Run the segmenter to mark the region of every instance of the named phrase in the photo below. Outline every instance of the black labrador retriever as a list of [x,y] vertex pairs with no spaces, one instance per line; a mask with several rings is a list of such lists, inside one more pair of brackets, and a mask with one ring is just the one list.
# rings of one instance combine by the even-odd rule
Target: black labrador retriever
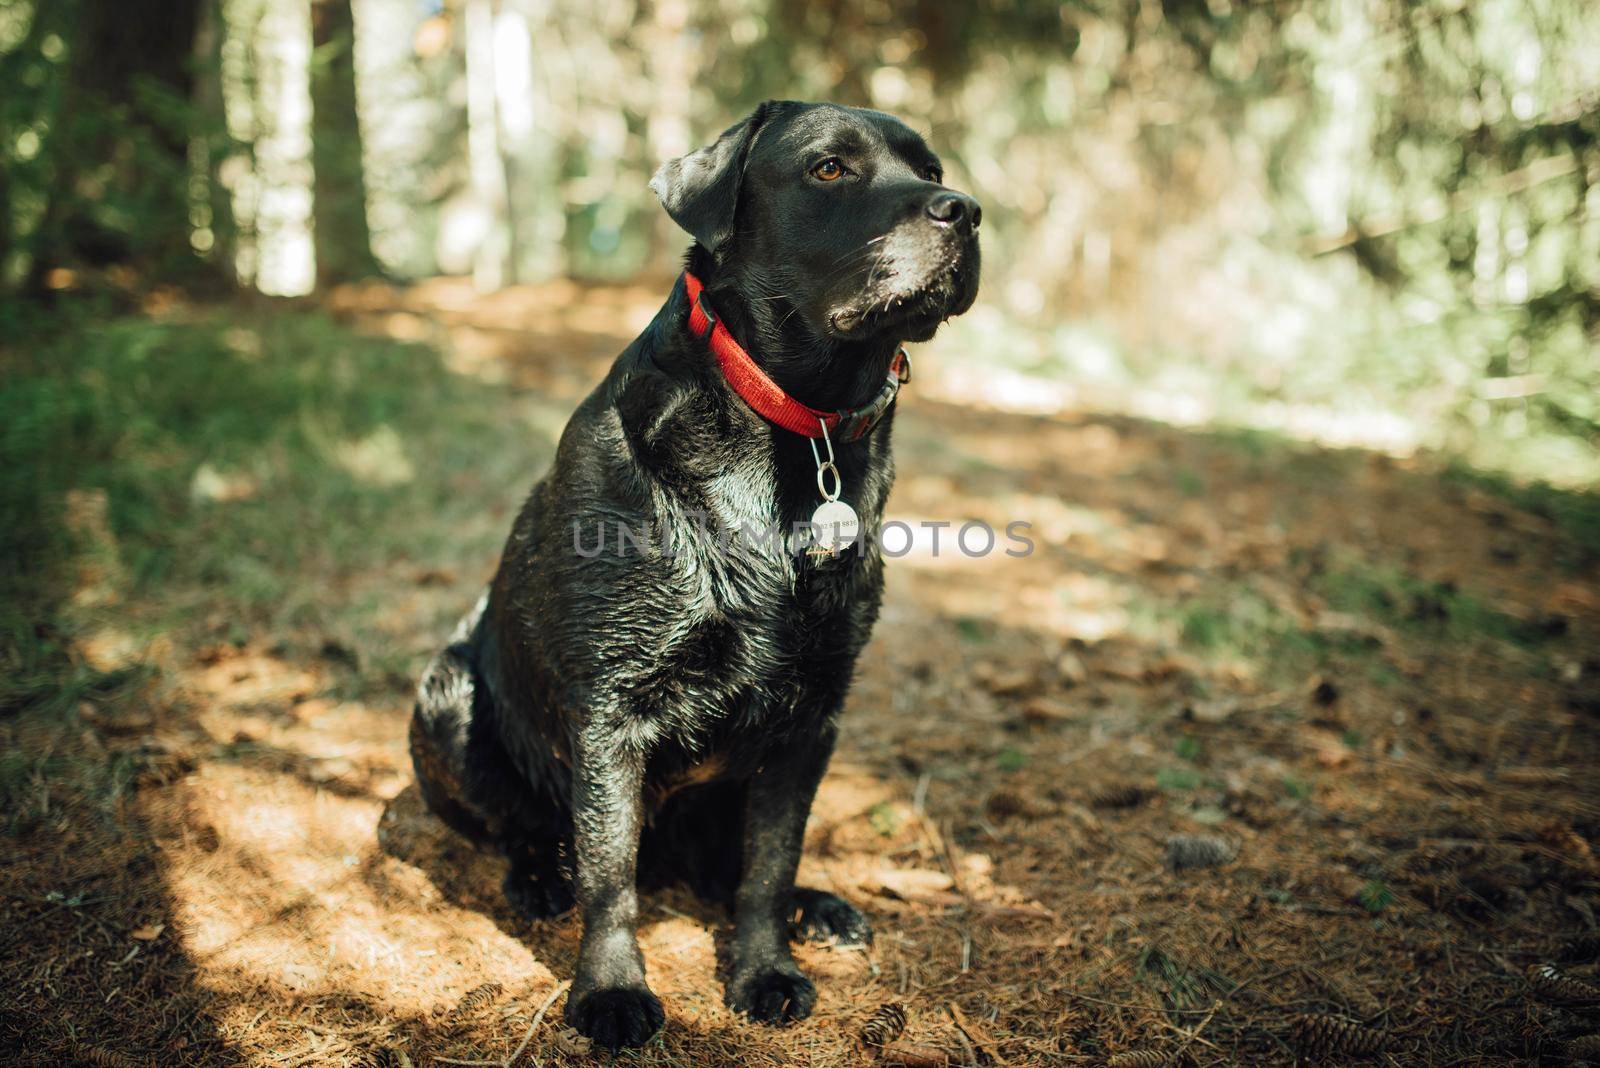
[[585,930],[565,1014],[572,1025],[603,1047],[640,1046],[664,1023],[636,942],[637,886],[680,880],[735,912],[725,1001],[758,1021],[780,1023],[808,1016],[816,995],[788,948],[791,936],[863,943],[872,937],[866,919],[838,896],[793,885],[808,813],[831,752],[854,666],[879,611],[884,560],[874,538],[893,476],[890,439],[894,394],[910,370],[900,342],[924,339],[974,301],[979,277],[979,204],[943,186],[941,164],[919,136],[888,114],[829,105],[766,102],[707,147],[664,165],[650,183],[672,218],[694,237],[685,272],[648,328],[625,350],[566,426],[553,464],[518,514],[492,585],[423,676],[410,736],[419,787],[431,808],[459,831],[502,847],[511,860],[505,892],[525,916],[554,916],[577,902]]

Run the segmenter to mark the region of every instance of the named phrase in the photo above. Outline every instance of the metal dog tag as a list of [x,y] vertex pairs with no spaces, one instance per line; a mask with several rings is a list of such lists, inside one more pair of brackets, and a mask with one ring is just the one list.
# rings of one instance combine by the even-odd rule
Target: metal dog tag
[[827,448],[827,459],[823,460],[813,438],[811,448],[817,464],[817,487],[824,501],[814,510],[810,520],[811,546],[808,551],[813,555],[835,555],[855,542],[860,534],[860,519],[853,507],[839,499],[843,489],[842,477],[835,463],[834,452],[826,421],[819,419],[822,437]]
[[825,501],[816,508],[809,520],[814,532],[815,544],[831,553],[837,553],[848,547],[860,536],[860,519],[853,507],[843,501],[835,499]]

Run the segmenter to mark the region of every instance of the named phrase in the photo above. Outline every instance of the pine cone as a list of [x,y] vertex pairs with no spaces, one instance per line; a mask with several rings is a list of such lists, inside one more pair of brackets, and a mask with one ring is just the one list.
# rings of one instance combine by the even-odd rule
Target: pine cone
[[1112,1055],[1106,1061],[1106,1068],[1161,1068],[1169,1063],[1170,1057],[1167,1053],[1155,1050],[1133,1050]]
[[1535,993],[1543,1000],[1564,1004],[1591,1004],[1600,1003],[1600,986],[1564,973],[1553,964],[1535,964],[1528,967],[1526,974],[1527,980]]
[[907,1018],[904,1006],[896,1002],[889,1002],[879,1007],[864,1024],[859,1033],[860,1040],[864,1045],[881,1047],[893,1042],[904,1033],[907,1023]]
[[384,1046],[370,1051],[365,1060],[357,1060],[357,1064],[365,1064],[373,1068],[414,1068],[414,1063],[408,1054],[402,1046]]
[[1213,836],[1180,834],[1169,837],[1166,843],[1166,862],[1174,871],[1218,865],[1231,860],[1236,852],[1234,845]]
[[985,804],[986,810],[990,815],[1002,819],[1012,817],[1036,817],[1044,814],[1043,810],[1026,797],[1009,790],[999,790],[989,796]]
[[1091,795],[1090,802],[1094,807],[1108,809],[1123,809],[1137,807],[1151,794],[1148,790],[1140,786],[1132,784],[1113,784],[1097,791]]
[[1378,1052],[1385,1045],[1385,1037],[1382,1033],[1341,1018],[1325,1014],[1303,1014],[1295,1018],[1291,1031],[1295,1044],[1302,1049],[1315,1055],[1328,1056],[1336,1055],[1365,1056]]
[[142,1068],[144,1062],[114,1049],[102,1046],[80,1046],[76,1051],[78,1059],[83,1063],[98,1068]]
[[491,981],[477,986],[465,994],[452,1010],[450,1016],[452,1022],[461,1020],[497,999],[504,989],[500,983]]

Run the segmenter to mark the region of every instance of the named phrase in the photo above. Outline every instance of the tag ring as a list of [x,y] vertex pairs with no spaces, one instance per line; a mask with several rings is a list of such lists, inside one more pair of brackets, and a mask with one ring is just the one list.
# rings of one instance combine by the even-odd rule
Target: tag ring
[[[842,490],[842,479],[837,468],[832,460],[828,460],[819,465],[817,472],[817,483],[819,491],[825,500],[830,502],[838,499]],[[833,481],[833,488],[831,493],[827,487],[827,476],[831,474]]]

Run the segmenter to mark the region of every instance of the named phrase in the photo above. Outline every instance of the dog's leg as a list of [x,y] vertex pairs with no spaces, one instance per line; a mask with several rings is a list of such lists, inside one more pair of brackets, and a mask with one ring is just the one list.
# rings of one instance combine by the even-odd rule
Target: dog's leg
[[476,840],[492,839],[497,831],[496,821],[469,797],[470,749],[475,709],[480,694],[469,636],[483,609],[482,600],[458,626],[450,644],[431,660],[420,681],[410,729],[409,746],[419,789],[427,806],[456,831]]
[[[688,790],[673,796],[643,831],[640,862],[643,885],[665,885],[678,880],[686,882],[697,896],[709,903],[732,909],[742,872],[747,783],[742,781],[718,783]],[[873,939],[870,923],[853,905],[834,894],[818,889],[796,886],[787,909],[791,940],[829,943],[839,946],[869,945]]]
[[510,864],[502,887],[509,903],[526,919],[537,920],[559,916],[571,909],[575,902],[571,881],[559,862],[560,839],[552,834],[536,838],[528,836],[524,831],[507,837],[501,844]]
[[807,1017],[815,1001],[815,987],[798,969],[788,944],[795,888],[794,881],[801,853],[804,830],[814,796],[832,750],[833,732],[830,727],[822,736],[803,744],[772,752],[750,782],[745,825],[744,870],[735,898],[735,929],[730,973],[724,998],[730,1007],[760,1022],[779,1024]]
[[566,1009],[567,1022],[599,1045],[610,1049],[641,1046],[665,1022],[661,1004],[646,985],[643,959],[636,938],[638,911],[636,872],[641,819],[643,755],[627,744],[600,741],[592,727],[577,737],[573,778],[573,818],[577,861],[576,894],[584,926],[578,961]]

